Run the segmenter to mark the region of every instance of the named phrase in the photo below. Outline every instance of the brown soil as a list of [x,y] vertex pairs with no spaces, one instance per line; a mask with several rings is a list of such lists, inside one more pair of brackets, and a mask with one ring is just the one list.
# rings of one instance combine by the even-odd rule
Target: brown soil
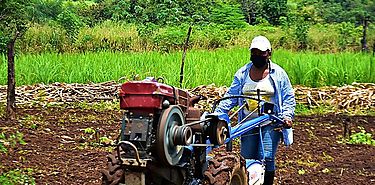
[[[32,109],[18,109],[18,122],[7,122],[0,118],[0,131],[8,136],[18,131],[24,134],[25,145],[16,144],[16,147],[10,148],[7,154],[0,153],[0,174],[16,168],[24,169],[29,168],[33,169],[33,176],[38,184],[101,184],[101,176],[98,170],[106,167],[106,157],[112,147],[96,146],[90,143],[96,142],[95,136],[84,132],[88,128],[98,129],[101,136],[106,136],[114,140],[117,136],[121,118],[121,111],[97,111],[77,109],[47,108],[43,109],[30,108]],[[351,117],[340,115],[327,115],[321,116],[296,117],[295,127],[295,142],[290,148],[280,147],[278,154],[277,184],[375,184],[375,146],[340,144],[344,131],[343,125],[347,124],[352,132],[358,131],[357,126],[362,126],[370,133],[375,134],[375,117],[357,116]]]
[[[352,132],[358,132],[358,126],[364,127],[366,131],[374,135],[375,131],[375,117],[357,116],[322,115],[322,116],[297,117],[295,121],[299,122],[295,125],[294,144],[289,148],[281,147],[278,153],[278,164],[277,181],[280,184],[339,184],[375,184],[375,146],[363,145],[351,145],[341,143],[345,125]],[[351,134],[348,130],[345,135]]]

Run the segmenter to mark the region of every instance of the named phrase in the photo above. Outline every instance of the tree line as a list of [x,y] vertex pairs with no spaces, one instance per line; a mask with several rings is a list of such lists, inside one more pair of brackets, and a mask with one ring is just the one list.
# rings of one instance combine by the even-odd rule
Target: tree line
[[226,24],[235,24],[240,27],[243,22],[254,25],[266,22],[276,26],[282,24],[286,21],[291,22],[297,21],[297,19],[312,23],[323,22],[330,23],[351,22],[360,24],[363,19],[367,17],[371,18],[375,17],[375,5],[373,0],[266,0],[152,0],[101,0],[83,1],[78,0],[74,1],[58,0],[35,0],[35,9],[36,17],[38,22],[45,22],[51,20],[64,22],[63,17],[74,18],[70,21],[81,21],[86,24],[92,26],[99,22],[110,19],[116,21],[120,21],[131,22],[140,24],[173,25],[189,22],[199,25],[203,25],[211,23]]
[[146,30],[154,27],[173,26],[185,24],[198,26],[217,25],[224,30],[231,30],[243,28],[249,25],[266,25],[286,27],[296,27],[298,40],[301,50],[307,47],[307,34],[310,25],[325,23],[339,23],[346,22],[358,25],[363,25],[363,32],[362,45],[366,47],[366,28],[373,20],[375,16],[375,5],[374,0],[251,0],[93,0],[89,1],[79,0],[0,0],[0,53],[6,53],[8,60],[8,98],[7,114],[14,115],[15,100],[14,61],[16,39],[22,38],[28,27],[34,24],[52,25],[62,27],[73,43],[81,27],[92,27],[108,20],[145,26]]

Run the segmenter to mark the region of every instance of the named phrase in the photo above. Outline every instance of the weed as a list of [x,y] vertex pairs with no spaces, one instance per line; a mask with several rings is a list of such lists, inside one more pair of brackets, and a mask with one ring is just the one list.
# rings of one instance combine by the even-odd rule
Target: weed
[[99,140],[100,144],[107,146],[111,144],[112,144],[113,141],[110,139],[106,137],[100,137]]
[[21,126],[26,126],[24,127],[32,129],[36,129],[41,125],[42,125],[43,122],[42,117],[39,117],[35,115],[27,115],[21,119]]
[[32,169],[29,168],[24,170],[17,169],[9,171],[0,175],[0,184],[8,185],[19,184],[25,184],[36,185],[35,180],[32,176]]
[[331,162],[335,160],[334,159],[333,157],[329,155],[324,152],[323,153],[322,161],[323,160],[327,162]]
[[332,171],[330,169],[326,168],[325,168],[321,171],[324,173],[330,173]]
[[302,166],[310,168],[315,168],[321,165],[317,162],[314,162],[312,156],[308,154],[309,155],[307,155],[303,158],[301,158],[297,160],[296,159],[296,163],[300,166]]
[[0,103],[0,118],[5,117],[6,113],[5,106],[6,108],[5,103]]
[[113,142],[114,141],[105,136],[101,136],[100,138],[101,130],[102,129],[96,128],[98,129],[94,129],[90,127],[89,128],[83,129],[84,134],[81,134],[81,139],[83,143],[80,144],[87,144],[91,146],[96,147],[100,145],[107,146],[112,144]]
[[319,166],[320,165],[319,163],[307,160],[308,161],[297,160],[297,164],[300,165],[312,168],[315,168]]
[[6,137],[4,133],[0,133],[0,153],[7,153],[8,151],[8,150],[4,145]]
[[18,143],[22,145],[25,145],[26,143],[23,139],[23,133],[17,131],[15,134],[12,134],[7,137],[5,133],[1,132],[0,135],[0,152],[5,153],[7,153],[9,148],[14,148],[17,144]]
[[82,101],[84,102],[79,102],[73,103],[69,106],[71,106],[75,108],[78,108],[86,110],[107,111],[105,110],[118,110],[119,108],[118,102],[116,101],[108,101],[92,102]]
[[371,133],[367,133],[363,127],[358,126],[358,129],[361,131],[353,134],[352,134],[347,142],[350,144],[362,144],[375,146],[375,141],[373,138],[372,140],[372,135]]
[[34,123],[31,125],[30,124],[30,128],[35,130],[36,129],[38,128],[38,125]]
[[307,105],[303,104],[297,104],[296,107],[295,111],[296,115],[308,116],[309,115],[322,115],[326,114],[333,113],[336,111],[336,108],[330,105],[323,105],[311,107]]
[[299,169],[301,170],[298,170],[298,174],[301,175],[303,175],[307,172],[303,169]]
[[315,135],[313,131],[309,129],[306,129],[307,133],[308,131],[309,137],[310,139],[314,140],[318,140],[320,139],[316,136]]
[[95,134],[95,130],[94,129],[90,127],[91,128],[88,128],[84,129],[84,133],[87,134],[91,134],[89,135],[94,134]]

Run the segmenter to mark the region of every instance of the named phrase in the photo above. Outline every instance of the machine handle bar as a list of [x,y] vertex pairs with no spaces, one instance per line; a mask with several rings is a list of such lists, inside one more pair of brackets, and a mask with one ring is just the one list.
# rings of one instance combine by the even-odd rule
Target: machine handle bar
[[259,98],[254,98],[253,96],[239,95],[232,95],[234,96],[229,96],[221,98],[215,101],[213,106],[212,111],[213,113],[215,110],[217,105],[222,101],[227,99],[238,98],[242,98],[254,100],[259,102],[262,101],[264,101]]

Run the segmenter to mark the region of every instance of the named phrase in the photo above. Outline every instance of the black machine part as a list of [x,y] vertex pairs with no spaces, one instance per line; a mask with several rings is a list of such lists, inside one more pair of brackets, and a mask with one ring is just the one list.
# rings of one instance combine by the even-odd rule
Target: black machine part
[[205,117],[207,118],[211,118],[208,123],[207,127],[205,130],[207,135],[209,139],[211,144],[217,145],[221,145],[224,144],[225,140],[230,137],[229,134],[229,130],[228,125],[225,121],[221,120],[220,120],[215,116],[211,116],[213,117]]
[[[146,116],[139,115],[135,115],[130,112],[129,113],[125,113],[122,123],[121,141],[129,141],[135,145],[139,150],[138,151],[141,158],[145,158],[145,159],[150,157],[149,154],[151,148],[152,142],[152,133],[151,135],[153,121],[154,119],[152,115]],[[126,154],[125,157],[131,157],[135,155],[131,152],[128,156]],[[124,146],[122,146],[124,151],[127,151],[128,145]],[[129,148],[129,151],[133,151],[132,148]]]

